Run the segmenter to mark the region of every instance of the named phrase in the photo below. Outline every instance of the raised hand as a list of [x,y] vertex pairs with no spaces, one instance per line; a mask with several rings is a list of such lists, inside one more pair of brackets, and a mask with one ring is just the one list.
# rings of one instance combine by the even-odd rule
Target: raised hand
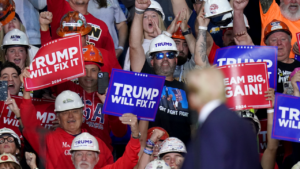
[[199,24],[199,26],[207,27],[210,21],[210,20],[209,18],[205,18],[205,16],[204,7],[206,2],[204,0],[202,7],[201,5],[200,11],[197,17],[197,20]]
[[292,49],[294,53],[300,56],[299,48],[298,43],[299,42],[295,42]]
[[151,4],[151,1],[149,0],[136,0],[135,3],[135,7],[142,10],[146,10]]
[[22,70],[22,72],[19,77],[20,77],[21,82],[24,84],[24,80],[22,79],[26,78],[30,78],[30,74],[28,70],[31,68],[27,67],[26,68]]
[[234,0],[233,3],[233,4],[234,11],[241,10],[239,11],[243,11],[247,5],[249,1],[250,0]]
[[14,113],[16,117],[20,117],[20,110],[18,106],[15,101],[16,100],[11,98],[9,90],[8,91],[8,96],[6,102],[5,100],[5,104],[9,106],[9,108],[13,113],[14,111]]
[[252,40],[248,33],[244,31],[243,32],[237,33],[234,38],[234,40],[237,46],[238,45],[254,45]]
[[157,23],[153,20],[150,18],[149,17],[150,23],[151,21],[154,25],[154,30],[153,28],[154,31],[150,33],[149,32],[149,36],[153,37],[154,38],[161,34],[162,32],[160,28],[159,28]]
[[33,169],[37,168],[36,161],[36,155],[33,153],[29,152],[25,152],[25,156],[27,165],[30,166],[31,169]]
[[298,82],[300,82],[300,71],[298,71],[298,73],[297,71],[291,79],[291,83],[293,87],[295,97],[296,96],[300,96],[299,93],[299,89],[297,83]]
[[179,19],[180,13],[178,13],[175,17],[174,19],[167,30],[168,33],[173,34],[175,32],[176,32],[180,25],[181,21],[179,21]]
[[155,143],[160,140],[160,138],[166,133],[163,131],[158,129],[154,129],[152,134],[150,138],[151,141]]
[[53,14],[51,12],[47,11],[40,13],[39,20],[40,24],[43,25],[48,25],[52,22]]
[[188,12],[186,8],[183,8],[183,9],[180,14],[180,20],[181,22],[180,27],[183,32],[188,30],[188,24],[189,16]]
[[97,92],[96,93],[101,102],[104,104],[105,101],[108,88],[106,88],[105,94],[102,95]]
[[275,90],[273,88],[269,88],[269,90],[264,92],[267,94],[265,95],[266,99],[266,100],[271,101],[272,101],[272,107],[274,107],[275,94]]
[[120,117],[119,118],[122,123],[128,125],[130,125],[131,129],[132,136],[134,137],[138,137],[139,135],[139,130],[137,116],[131,113],[127,113],[125,114],[124,114]]

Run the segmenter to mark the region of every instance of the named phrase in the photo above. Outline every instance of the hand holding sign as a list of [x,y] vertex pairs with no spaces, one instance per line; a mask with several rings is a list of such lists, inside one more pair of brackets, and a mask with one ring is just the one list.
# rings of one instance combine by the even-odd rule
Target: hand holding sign
[[300,84],[300,72],[299,68],[296,68],[292,73],[290,76],[291,78],[291,83],[293,87],[294,92],[294,96],[300,96],[299,88]]
[[219,67],[218,68],[223,71],[225,77],[224,79],[226,96],[227,98],[227,105],[229,109],[238,110],[257,108],[268,108],[272,106],[270,101],[264,98],[263,92],[269,90],[269,84],[267,78],[268,78],[267,71],[267,63],[246,63],[244,64],[236,64]]
[[24,84],[26,91],[37,90],[45,88],[61,83],[68,81],[75,78],[80,77],[85,75],[84,60],[83,62],[81,43],[81,35],[77,34],[77,35],[67,37],[58,39],[50,42],[42,46],[37,53],[30,66],[29,73],[30,71],[30,78],[24,78]]
[[130,125],[131,129],[132,136],[137,137],[139,136],[139,130],[137,116],[131,113],[126,113],[124,114],[120,117],[119,118],[122,123],[128,125]]
[[165,79],[165,77],[125,71],[117,69],[113,69],[111,77],[107,94],[103,108],[103,113],[106,114],[118,116],[122,116],[122,114],[130,112],[138,116],[139,119],[144,120],[150,121],[154,121],[157,109],[159,105],[161,94]]

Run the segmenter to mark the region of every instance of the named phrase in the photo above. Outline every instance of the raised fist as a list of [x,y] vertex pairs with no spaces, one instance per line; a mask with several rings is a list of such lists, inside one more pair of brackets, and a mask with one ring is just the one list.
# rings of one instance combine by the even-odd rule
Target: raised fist
[[135,7],[142,10],[146,10],[151,4],[151,1],[149,0],[136,0],[135,3]]
[[52,21],[53,16],[51,12],[47,11],[40,13],[39,21],[41,25],[49,25]]

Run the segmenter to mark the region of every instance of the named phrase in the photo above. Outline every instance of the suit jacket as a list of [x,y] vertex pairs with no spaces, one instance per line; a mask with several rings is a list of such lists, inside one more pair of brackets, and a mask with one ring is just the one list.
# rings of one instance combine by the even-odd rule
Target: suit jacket
[[203,123],[199,126],[196,137],[189,146],[188,153],[186,157],[182,168],[185,169],[260,169],[259,156],[257,146],[256,137],[254,133],[248,125],[239,117],[235,113],[230,111],[223,103],[214,110],[211,113]]

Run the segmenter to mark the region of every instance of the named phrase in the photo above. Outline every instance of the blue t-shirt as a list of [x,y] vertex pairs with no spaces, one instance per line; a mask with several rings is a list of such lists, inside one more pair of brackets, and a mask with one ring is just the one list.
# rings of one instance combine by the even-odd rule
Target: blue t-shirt
[[[219,26],[215,25],[211,22],[210,22],[208,26],[208,30],[210,33],[214,41],[219,47],[223,47],[222,32]],[[193,34],[196,38],[195,31],[195,21],[197,17],[197,15],[196,11],[193,10],[193,13],[192,13],[188,22],[188,24],[191,28]],[[219,16],[211,19],[212,20],[215,22],[221,21],[223,16]]]

